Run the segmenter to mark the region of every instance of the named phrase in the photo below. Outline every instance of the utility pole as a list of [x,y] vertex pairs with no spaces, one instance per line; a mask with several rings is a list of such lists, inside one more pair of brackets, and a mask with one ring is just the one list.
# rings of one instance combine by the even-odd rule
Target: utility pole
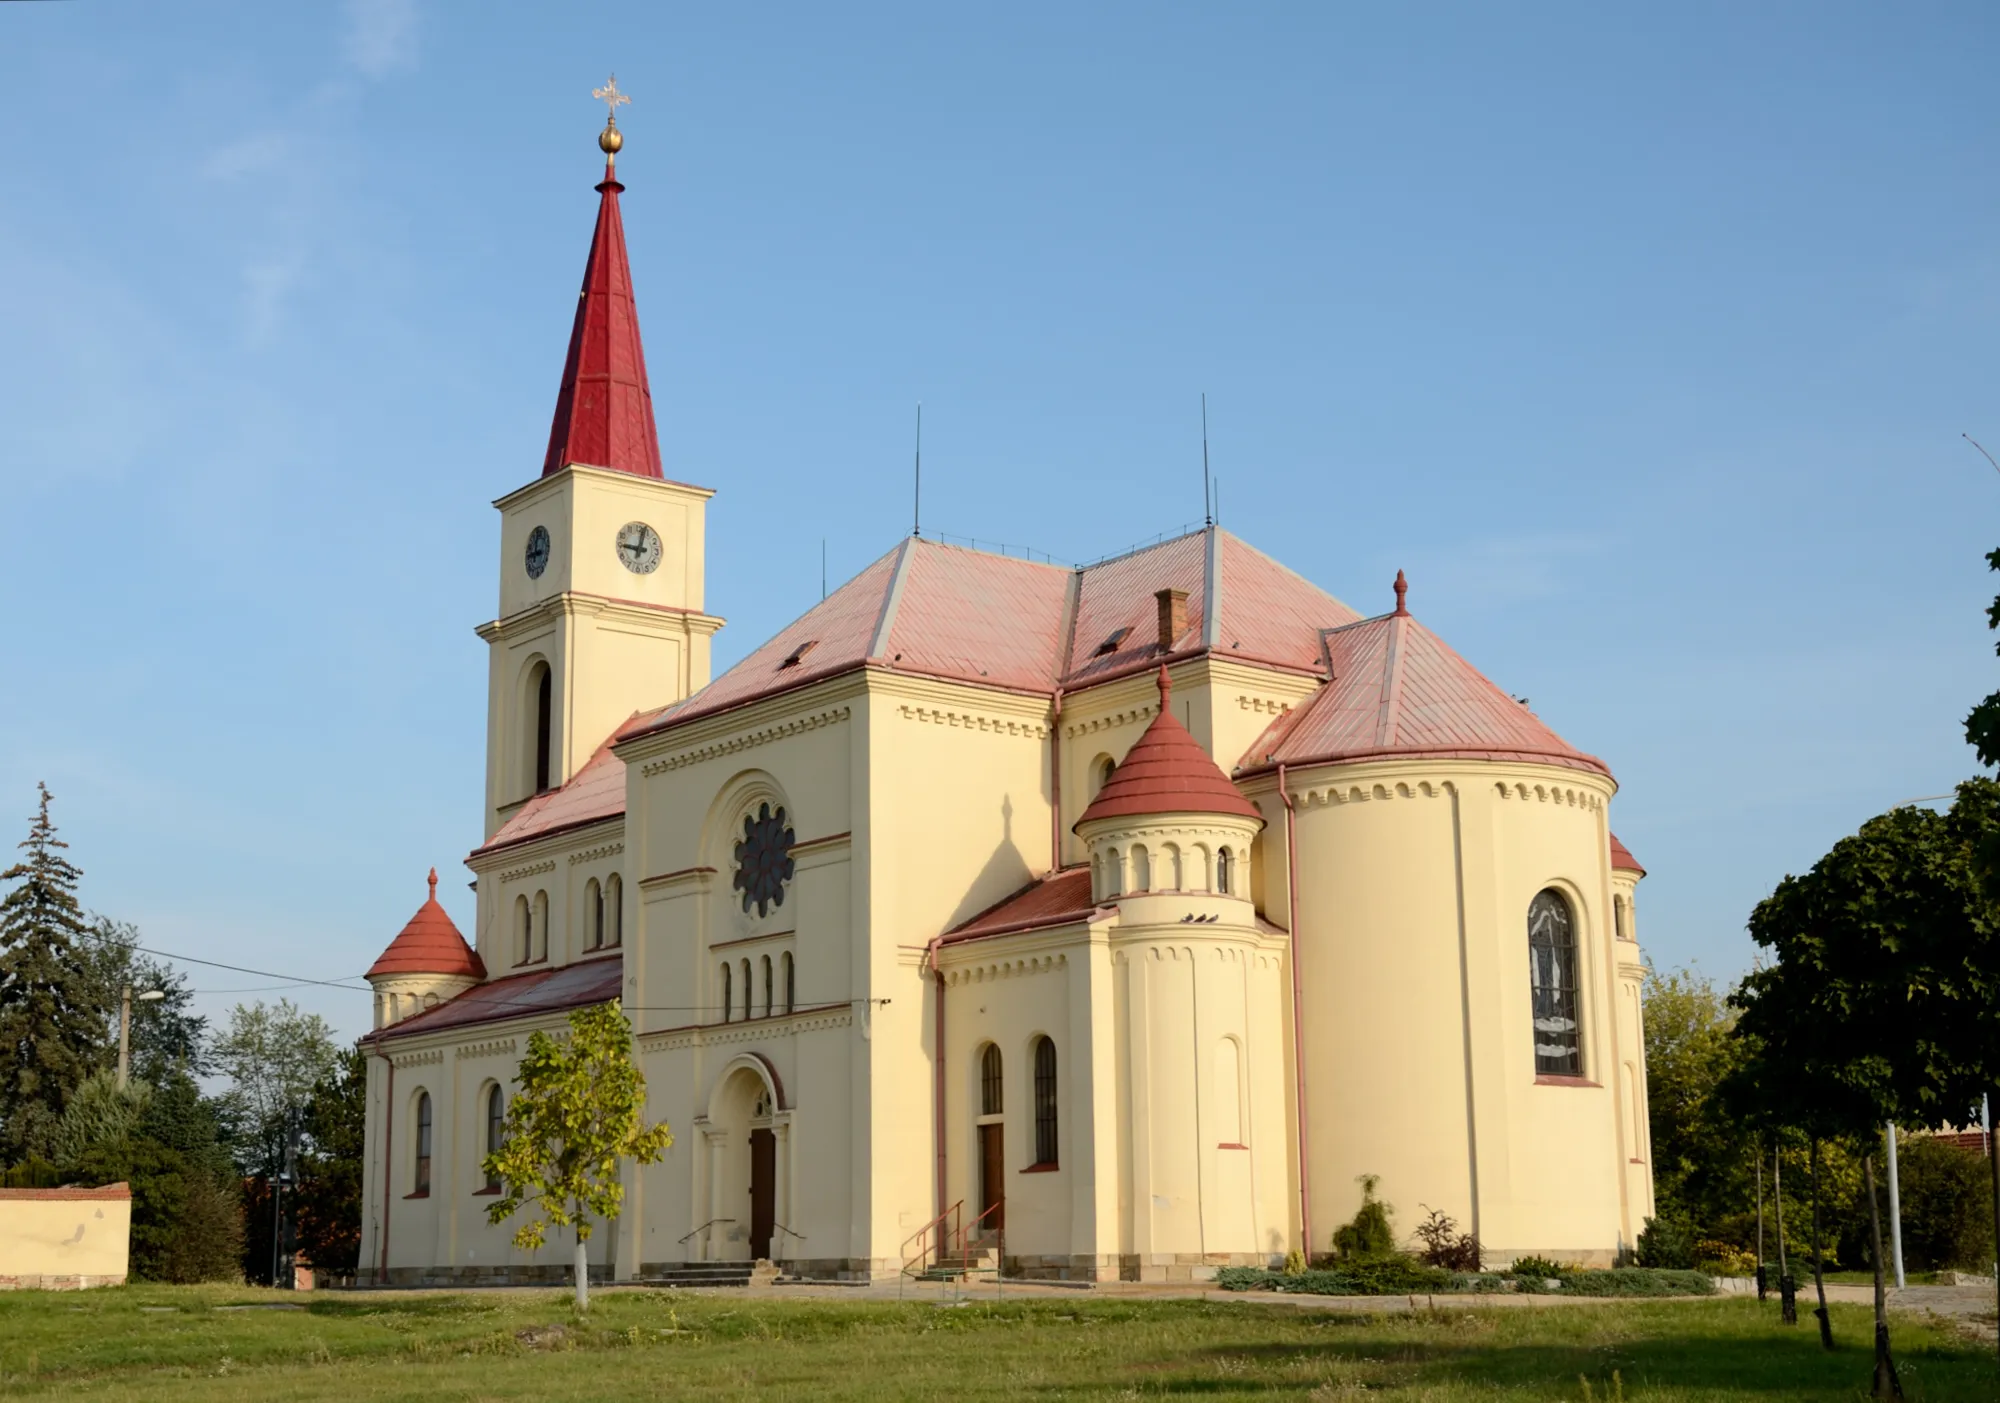
[[[128,982],[122,986],[121,993],[119,1031],[119,1048],[117,1072],[117,1088],[121,1091],[125,1090],[129,1081],[129,1035],[131,1019],[131,1006],[134,995],[133,987]],[[165,995],[161,990],[153,989],[140,992],[137,997],[142,1002],[155,1002],[164,999]]]

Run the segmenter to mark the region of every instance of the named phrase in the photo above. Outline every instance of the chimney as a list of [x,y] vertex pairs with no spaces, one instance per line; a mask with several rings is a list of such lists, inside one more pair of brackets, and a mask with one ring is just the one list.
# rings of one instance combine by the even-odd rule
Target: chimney
[[1175,642],[1187,629],[1187,591],[1168,588],[1156,591],[1159,648],[1162,653],[1171,652]]

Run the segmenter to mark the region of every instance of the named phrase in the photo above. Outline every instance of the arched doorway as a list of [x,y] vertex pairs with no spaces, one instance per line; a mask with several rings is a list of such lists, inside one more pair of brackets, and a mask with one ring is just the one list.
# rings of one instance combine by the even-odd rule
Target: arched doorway
[[709,1260],[773,1259],[777,1248],[785,1197],[785,1145],[789,1137],[789,1109],[781,1104],[781,1086],[767,1060],[753,1054],[732,1059],[711,1094],[708,1121],[708,1204],[696,1218],[710,1220],[706,1255]]

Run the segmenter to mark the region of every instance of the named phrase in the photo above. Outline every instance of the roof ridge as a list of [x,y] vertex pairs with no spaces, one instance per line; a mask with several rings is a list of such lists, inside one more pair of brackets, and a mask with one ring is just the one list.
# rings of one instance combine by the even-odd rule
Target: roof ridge
[[915,546],[922,538],[913,534],[905,539],[900,547],[898,556],[869,647],[863,658],[867,661],[879,660],[883,656],[894,624]]
[[1222,575],[1219,527],[1212,523],[1204,528],[1205,540],[1203,622],[1201,646],[1212,651],[1219,646],[1222,614]]
[[1391,746],[1397,744],[1402,693],[1403,660],[1406,631],[1402,624],[1407,620],[1406,616],[1392,616],[1383,665],[1383,685],[1376,729],[1376,745]]
[[1315,583],[1296,570],[1242,537],[1217,526],[1215,530],[1307,588],[1319,593],[1345,609],[1358,613],[1343,599]]

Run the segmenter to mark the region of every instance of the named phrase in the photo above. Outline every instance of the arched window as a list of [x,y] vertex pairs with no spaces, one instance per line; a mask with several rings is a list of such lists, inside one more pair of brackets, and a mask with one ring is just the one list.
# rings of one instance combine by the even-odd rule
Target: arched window
[[[504,1142],[504,1127],[506,1102],[503,1089],[496,1085],[489,1089],[486,1108],[485,1153],[490,1156],[498,1153]],[[484,1189],[489,1192],[498,1192],[502,1186],[498,1175],[488,1171],[485,1176]]]
[[733,1011],[732,988],[732,966],[726,961],[720,966],[720,987],[723,1022],[731,1022]]
[[1142,845],[1135,845],[1131,852],[1132,878],[1132,889],[1134,893],[1146,893],[1152,889],[1152,875],[1150,857],[1147,849]]
[[981,1085],[981,1115],[1003,1114],[1003,1069],[1002,1054],[997,1045],[988,1044],[982,1054],[980,1067]]
[[519,944],[518,964],[526,964],[532,959],[533,941],[532,913],[527,897],[523,895],[516,898],[516,924],[518,932]]
[[415,1150],[415,1174],[414,1195],[428,1195],[431,1183],[432,1135],[432,1104],[428,1093],[420,1091],[417,1099]]
[[1629,905],[1623,896],[1614,897],[1614,910],[1615,930],[1618,937],[1627,940],[1633,939],[1630,921]]
[[585,908],[589,934],[589,948],[596,949],[603,947],[605,934],[605,907],[603,890],[595,879],[591,879],[586,885]]
[[537,664],[535,688],[535,720],[533,762],[534,792],[539,793],[551,788],[552,762],[552,674],[547,663]]
[[1218,850],[1216,862],[1216,891],[1220,894],[1233,894],[1234,876],[1234,855],[1230,847],[1223,847]]
[[1215,1066],[1215,1122],[1217,1132],[1224,1146],[1239,1146],[1245,1143],[1241,1111],[1241,1047],[1234,1038],[1224,1037],[1218,1045]]
[[742,986],[742,1010],[744,1019],[748,1020],[753,1016],[752,1009],[753,994],[751,961],[746,957],[740,961],[740,970]]
[[1033,1053],[1036,1165],[1054,1167],[1058,1162],[1058,1117],[1056,1049],[1052,1040],[1044,1035],[1036,1040]]
[[1184,888],[1181,852],[1177,845],[1170,843],[1162,848],[1160,867],[1160,881],[1162,890],[1179,891]]
[[608,910],[609,932],[609,944],[614,947],[622,946],[622,881],[619,875],[614,873],[606,879],[604,900]]
[[782,956],[784,992],[784,1010],[787,1015],[793,1013],[796,1007],[795,992],[795,968],[793,955],[786,951]]
[[533,949],[531,959],[538,962],[548,958],[548,938],[549,934],[548,901],[546,891],[538,891],[533,898],[532,911]]
[[1577,954],[1573,918],[1569,903],[1555,890],[1544,890],[1531,901],[1528,914],[1535,1063],[1537,1075],[1581,1076]]
[[1098,775],[1098,788],[1099,792],[1110,783],[1116,772],[1117,763],[1114,759],[1107,757],[1100,764]]
[[1123,856],[1117,849],[1109,849],[1106,853],[1105,881],[1104,894],[1105,898],[1114,898],[1122,894],[1123,882]]
[[772,961],[767,954],[760,958],[760,971],[762,984],[763,1010],[764,1016],[769,1017],[774,1011],[774,974]]

